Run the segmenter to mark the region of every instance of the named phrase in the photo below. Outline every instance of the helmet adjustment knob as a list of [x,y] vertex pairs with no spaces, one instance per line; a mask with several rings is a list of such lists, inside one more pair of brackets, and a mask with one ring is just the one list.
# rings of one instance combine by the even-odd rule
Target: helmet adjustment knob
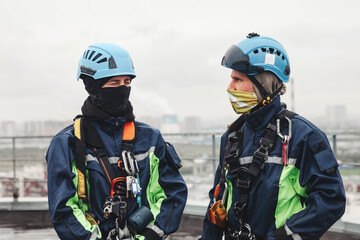
[[247,37],[248,38],[257,37],[255,36],[260,36],[260,35],[254,32],[250,33],[249,33]]

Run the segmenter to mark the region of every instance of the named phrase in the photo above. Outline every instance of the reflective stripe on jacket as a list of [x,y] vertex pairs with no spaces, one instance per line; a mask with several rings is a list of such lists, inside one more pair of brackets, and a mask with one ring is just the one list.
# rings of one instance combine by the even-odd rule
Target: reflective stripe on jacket
[[[270,153],[265,165],[249,195],[247,215],[245,222],[249,223],[253,233],[262,238],[269,240],[275,239],[273,232],[282,227],[295,239],[319,239],[322,234],[343,215],[345,207],[345,195],[342,180],[338,170],[338,165],[325,134],[314,125],[303,117],[297,115],[292,118],[292,137],[289,144],[289,162],[288,166],[283,165],[281,149],[282,142],[279,136],[276,142],[275,149]],[[258,147],[259,141],[268,123],[283,107],[280,102],[280,96],[259,111],[240,117],[245,119],[242,144],[244,148],[239,162],[243,165],[249,167],[254,152]],[[239,200],[239,192],[235,182],[230,174],[226,175],[229,188],[229,195],[226,204],[228,221],[230,225],[238,228],[239,224],[234,217],[233,204]],[[205,215],[202,239],[221,239],[224,230],[210,222]],[[220,158],[220,163],[215,175],[214,186],[209,192],[210,202],[209,207],[213,202],[214,190],[219,181],[221,168],[229,133],[228,131],[221,137]],[[283,135],[288,134],[288,127],[282,130]]]
[[[75,163],[75,139],[73,126],[69,126],[56,135],[51,142],[46,157],[48,168],[48,189],[49,207],[53,226],[61,239],[96,239],[105,238],[110,230],[114,228],[114,222],[103,218],[103,206],[106,197],[110,196],[110,187],[92,149],[86,149],[86,160],[89,206],[100,223],[92,225],[85,217],[84,211],[87,207],[82,205],[77,195],[77,173]],[[149,207],[155,217],[150,226],[159,236],[171,234],[178,229],[187,197],[187,188],[183,179],[178,170],[170,166],[165,158],[166,145],[159,131],[143,123],[135,121],[136,135],[134,146],[134,153],[140,169],[140,185],[142,189],[141,197],[142,205]],[[110,161],[117,173],[117,163],[122,150],[122,136],[125,118],[111,118],[106,120],[96,121],[88,121],[94,126],[105,146]],[[136,198],[131,198],[129,207],[128,216],[138,208]]]

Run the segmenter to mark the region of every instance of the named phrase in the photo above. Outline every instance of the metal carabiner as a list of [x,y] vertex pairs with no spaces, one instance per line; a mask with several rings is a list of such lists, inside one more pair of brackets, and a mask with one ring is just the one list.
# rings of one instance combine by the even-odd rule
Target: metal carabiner
[[122,157],[124,164],[125,171],[129,174],[128,175],[134,176],[133,175],[135,174],[133,173],[129,170],[128,163],[127,151],[123,150],[122,153]]
[[[276,120],[277,124],[277,133],[279,137],[284,141],[282,142],[286,141],[284,135],[281,134],[280,124],[281,120],[279,119]],[[285,118],[288,122],[289,123],[288,138],[290,139],[292,135],[292,123],[291,119],[285,116]]]
[[228,187],[227,182],[223,183],[225,184],[225,187],[221,201],[221,204],[219,206],[221,209],[224,205],[227,197],[228,189]]
[[234,232],[229,234],[232,238],[239,238],[239,237],[241,233],[241,231],[238,231],[234,230]]
[[251,228],[249,224],[245,223],[243,226],[247,229],[248,233],[248,236],[246,236],[250,239],[248,240],[256,240],[256,238],[255,234],[254,234],[251,232]]
[[130,151],[127,151],[126,153],[128,161],[129,161],[130,167],[133,174],[134,176],[136,172],[134,161],[135,161],[135,159]]

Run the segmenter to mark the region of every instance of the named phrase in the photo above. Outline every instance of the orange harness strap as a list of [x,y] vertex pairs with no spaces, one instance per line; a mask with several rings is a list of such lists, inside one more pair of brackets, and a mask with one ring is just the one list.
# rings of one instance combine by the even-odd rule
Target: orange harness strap
[[135,137],[135,126],[134,121],[130,121],[132,122],[126,122],[124,126],[123,135],[123,140],[126,141],[132,141]]

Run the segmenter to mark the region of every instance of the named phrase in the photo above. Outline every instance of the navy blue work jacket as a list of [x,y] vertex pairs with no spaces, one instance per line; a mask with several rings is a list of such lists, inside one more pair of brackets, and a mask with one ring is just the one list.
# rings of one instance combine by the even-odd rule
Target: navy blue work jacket
[[[247,214],[245,221],[256,235],[258,239],[274,240],[291,238],[295,239],[310,240],[318,239],[343,215],[345,207],[345,195],[342,180],[338,170],[338,165],[325,134],[309,121],[297,114],[292,119],[292,136],[289,143],[288,152],[289,161],[287,166],[283,165],[282,154],[282,139],[278,137],[273,151],[269,153],[268,159],[249,195]],[[239,160],[241,165],[249,167],[255,151],[259,146],[259,141],[271,119],[284,108],[280,102],[280,97],[276,97],[271,103],[257,111],[240,117],[245,120],[242,145],[243,150]],[[232,176],[228,173],[225,178],[229,188],[229,193],[226,205],[228,225],[235,229],[239,227],[239,222],[235,219],[233,207],[240,197],[240,193]],[[205,215],[202,238],[208,240],[213,239],[220,240],[226,228],[222,228],[210,222]],[[219,181],[221,169],[229,134],[228,129],[221,138],[220,161],[215,177],[214,186],[209,193],[210,201],[209,208],[213,201],[215,188]],[[285,127],[282,131],[283,135],[288,134],[289,129]],[[283,236],[277,233],[281,230]],[[221,190],[219,196],[223,195]]]

